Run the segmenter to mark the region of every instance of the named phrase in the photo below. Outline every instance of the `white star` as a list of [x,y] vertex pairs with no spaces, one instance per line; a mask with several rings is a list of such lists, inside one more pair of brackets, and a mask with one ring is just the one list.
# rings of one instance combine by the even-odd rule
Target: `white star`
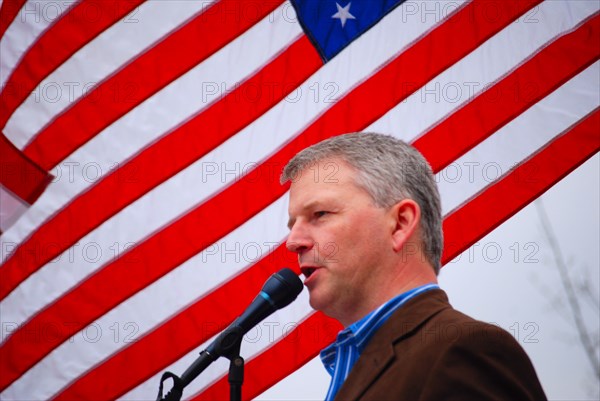
[[338,12],[333,15],[332,14],[332,18],[340,20],[342,28],[343,28],[345,24],[348,19],[355,19],[355,18],[349,11],[351,5],[350,1],[345,7],[341,7],[336,1],[336,4]]

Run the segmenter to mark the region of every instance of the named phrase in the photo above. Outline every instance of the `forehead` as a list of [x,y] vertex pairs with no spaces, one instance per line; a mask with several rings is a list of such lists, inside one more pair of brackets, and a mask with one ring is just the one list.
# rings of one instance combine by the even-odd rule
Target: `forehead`
[[292,179],[290,190],[290,209],[295,208],[303,208],[323,201],[340,199],[345,200],[356,196],[369,195],[361,186],[357,185],[357,180],[358,172],[344,160],[336,158],[330,158],[322,160],[303,169],[297,176]]
[[313,187],[334,188],[357,182],[356,181],[357,171],[345,161],[339,158],[328,158],[318,161],[300,170],[291,181],[291,189],[309,186]]

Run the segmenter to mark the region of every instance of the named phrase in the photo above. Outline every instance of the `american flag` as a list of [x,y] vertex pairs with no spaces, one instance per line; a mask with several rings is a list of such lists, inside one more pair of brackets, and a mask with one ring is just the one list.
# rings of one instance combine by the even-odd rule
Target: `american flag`
[[[287,265],[298,271],[295,257],[285,249],[288,186],[277,183],[281,167],[298,151],[329,136],[362,130],[388,133],[411,142],[427,157],[437,175],[443,202],[446,264],[600,150],[600,21],[598,1],[476,0],[472,1],[328,0],[226,0],[204,1],[82,0],[71,2],[44,0],[3,0],[0,10],[0,103],[1,151],[0,382],[0,399],[153,399],[163,370],[181,374],[214,337],[245,309],[269,275]],[[296,302],[270,317],[246,335],[241,354],[247,360],[243,396],[250,400],[303,365],[335,337],[340,325],[308,307],[306,290]],[[215,363],[184,390],[194,400],[228,398],[227,360]]]

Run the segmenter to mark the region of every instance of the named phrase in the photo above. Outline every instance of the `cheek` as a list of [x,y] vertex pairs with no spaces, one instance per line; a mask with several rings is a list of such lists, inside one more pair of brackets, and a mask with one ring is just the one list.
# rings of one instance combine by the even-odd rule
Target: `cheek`
[[373,235],[378,235],[380,231],[380,225],[377,219],[362,218],[357,220],[350,232],[357,238],[364,240],[369,240],[373,239]]
[[361,221],[355,230],[354,240],[357,246],[365,256],[369,255],[374,256],[382,256],[388,248],[389,238],[388,228],[381,219],[376,216],[370,219]]
[[321,249],[321,253],[326,260],[331,261],[336,261],[339,254],[340,248],[339,244],[336,242],[330,241],[325,243],[320,247]]
[[319,256],[323,259],[329,262],[347,264],[366,262],[365,258],[370,260],[375,256],[385,249],[386,227],[384,227],[381,217],[377,213],[354,216],[345,220],[338,225],[329,227],[325,230],[321,231],[318,240],[317,238]]

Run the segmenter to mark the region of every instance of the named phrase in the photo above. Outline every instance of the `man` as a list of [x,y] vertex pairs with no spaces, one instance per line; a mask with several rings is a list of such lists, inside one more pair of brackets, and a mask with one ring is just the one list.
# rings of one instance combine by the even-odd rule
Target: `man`
[[516,341],[506,332],[494,326],[477,321],[453,309],[444,293],[437,285],[443,242],[440,198],[430,166],[416,149],[392,137],[378,134],[356,133],[331,138],[306,149],[295,156],[284,169],[281,183],[291,181],[287,248],[298,254],[299,264],[309,291],[311,306],[338,320],[344,327],[333,344],[321,352],[321,358],[332,379],[326,400],[541,400],[545,396],[531,362]]

